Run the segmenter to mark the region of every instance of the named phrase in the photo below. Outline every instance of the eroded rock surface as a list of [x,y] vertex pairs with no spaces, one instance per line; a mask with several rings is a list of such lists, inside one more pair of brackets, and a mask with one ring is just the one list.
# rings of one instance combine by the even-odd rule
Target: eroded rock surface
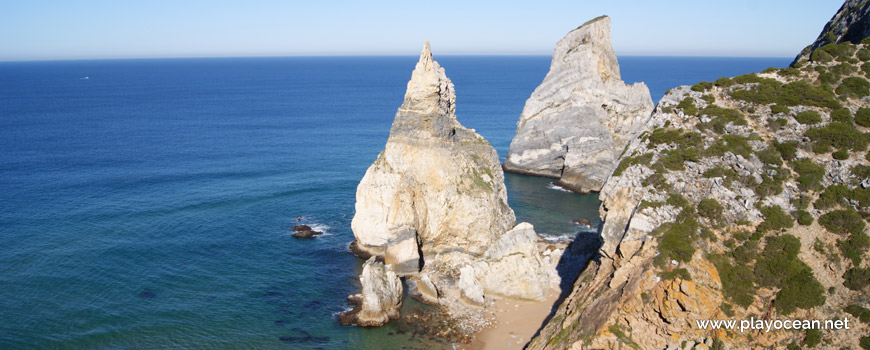
[[505,166],[505,170],[559,178],[559,185],[581,192],[598,191],[617,164],[616,161],[630,140],[636,136],[646,123],[654,106],[647,87],[642,83],[627,85],[622,81],[616,56],[611,46],[610,17],[603,16],[590,21],[569,33],[557,43],[549,72],[527,101],[517,124],[517,132],[511,143]]
[[838,11],[825,26],[816,40],[796,57],[792,65],[801,60],[805,60],[809,59],[812,52],[828,44],[834,44],[848,41],[854,44],[858,44],[865,38],[870,36],[870,2],[863,0],[846,0]]
[[362,289],[361,293],[349,297],[348,301],[354,305],[354,310],[340,314],[340,323],[345,324],[356,324],[362,326],[380,326],[386,323],[391,319],[396,319],[400,316],[399,311],[401,307],[403,289],[402,282],[390,266],[377,261],[375,257],[370,257],[363,266],[360,281]]

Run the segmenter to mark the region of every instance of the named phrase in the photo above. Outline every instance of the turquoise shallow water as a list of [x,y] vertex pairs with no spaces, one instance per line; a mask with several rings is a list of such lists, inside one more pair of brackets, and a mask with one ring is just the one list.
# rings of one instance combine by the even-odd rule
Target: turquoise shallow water
[[[393,116],[401,100],[416,57],[188,59],[0,63],[0,304],[0,348],[118,349],[259,348],[325,349],[430,348],[433,344],[404,330],[401,322],[378,330],[338,326],[335,315],[346,308],[345,296],[356,292],[359,261],[345,249],[353,237],[349,227],[357,182],[385,144]],[[549,57],[436,57],[456,84],[458,119],[488,138],[503,158],[525,100],[547,71]],[[569,221],[583,217],[597,223],[598,202],[594,195],[579,196],[548,188],[550,180],[508,174],[509,200],[519,219],[531,221],[538,230],[552,236],[572,235],[580,229]],[[622,59],[624,79],[648,81],[655,99],[677,81],[687,83],[787,64],[789,60],[626,58]],[[314,240],[296,240],[288,236],[299,215],[303,222],[327,232]],[[409,301],[407,308],[422,307]]]

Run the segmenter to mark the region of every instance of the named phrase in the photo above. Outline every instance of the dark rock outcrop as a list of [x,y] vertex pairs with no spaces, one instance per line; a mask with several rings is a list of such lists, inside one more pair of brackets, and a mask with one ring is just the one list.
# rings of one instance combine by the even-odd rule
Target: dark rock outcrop
[[792,67],[798,62],[802,60],[808,60],[811,56],[812,52],[828,44],[836,43],[849,42],[857,44],[870,35],[870,1],[864,0],[846,0],[838,11],[824,27],[817,39],[809,46],[804,49],[795,59],[792,63]]

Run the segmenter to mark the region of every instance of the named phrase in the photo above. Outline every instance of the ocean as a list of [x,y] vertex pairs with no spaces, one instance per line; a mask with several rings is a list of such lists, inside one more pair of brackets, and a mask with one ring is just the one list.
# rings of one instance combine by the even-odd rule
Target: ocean
[[[360,261],[348,252],[356,185],[384,145],[417,57],[402,57],[296,57],[0,62],[0,316],[0,348],[73,349],[344,349],[415,348],[449,347],[416,334],[401,321],[378,329],[339,326],[336,315],[347,308],[346,296],[357,292]],[[503,161],[524,103],[549,69],[549,56],[435,56],[457,88],[457,120],[489,139]],[[570,223],[574,218],[599,223],[597,195],[575,195],[552,187],[550,179],[508,174],[506,180],[510,203],[520,221],[529,221],[548,238],[572,237],[585,229]],[[627,82],[645,81],[655,102],[671,87],[788,65],[790,58],[620,57],[622,76]],[[290,238],[292,227],[300,222],[326,233],[310,241]],[[404,308],[425,308],[409,300]]]

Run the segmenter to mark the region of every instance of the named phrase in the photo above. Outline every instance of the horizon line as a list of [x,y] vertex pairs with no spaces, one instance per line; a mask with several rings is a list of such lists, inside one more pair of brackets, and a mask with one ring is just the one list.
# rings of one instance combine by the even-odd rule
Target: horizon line
[[[79,61],[142,60],[203,59],[225,59],[248,58],[349,58],[359,57],[361,58],[388,57],[416,57],[420,54],[355,54],[343,55],[301,54],[299,55],[242,55],[190,56],[154,56],[132,57],[106,57],[84,58],[48,58],[26,59],[0,59],[0,63],[48,62]],[[699,58],[747,58],[794,59],[790,56],[769,56],[765,55],[757,56],[738,56],[716,55],[693,55],[665,54],[661,55],[653,54],[628,54],[626,55],[617,55],[617,58],[624,57]],[[552,57],[552,54],[441,54],[437,57]]]

